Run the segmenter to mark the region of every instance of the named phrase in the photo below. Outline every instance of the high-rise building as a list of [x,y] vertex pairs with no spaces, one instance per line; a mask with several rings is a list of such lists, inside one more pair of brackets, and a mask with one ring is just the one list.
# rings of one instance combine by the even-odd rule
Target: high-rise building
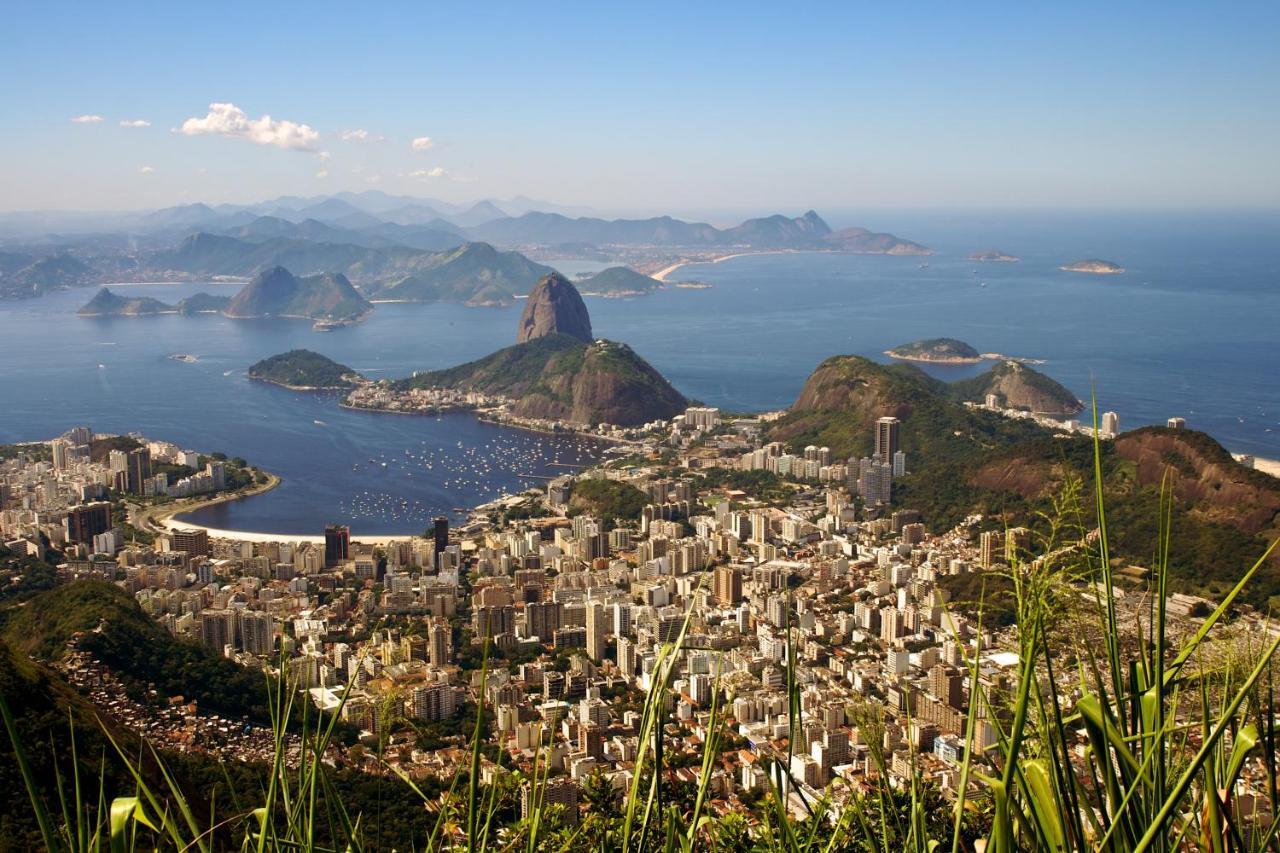
[[1120,421],[1118,413],[1111,411],[1103,413],[1101,424],[1101,431],[1104,436],[1114,437],[1119,434],[1119,429]]
[[899,450],[899,440],[900,420],[894,417],[883,417],[878,419],[875,429],[875,456],[884,464],[892,466],[894,454]]
[[330,525],[325,528],[325,567],[331,567],[348,559],[350,555],[350,532],[349,527],[342,525]]
[[239,614],[239,624],[240,644],[244,651],[257,655],[269,655],[274,651],[275,628],[274,619],[267,613],[250,611],[246,611]]
[[567,777],[559,777],[548,780],[541,785],[541,792],[535,790],[533,783],[526,783],[521,792],[522,817],[527,817],[539,806],[543,808],[553,805],[564,806],[564,823],[575,826],[579,824],[580,818],[578,803],[580,788],[577,782]]
[[413,688],[410,701],[413,716],[419,720],[438,721],[451,718],[457,710],[457,694],[454,688],[447,684],[428,684]]
[[205,473],[211,479],[211,487],[213,491],[220,491],[226,488],[226,467],[224,462],[216,460],[211,460],[206,464]]
[[70,507],[64,523],[66,537],[69,541],[84,544],[92,544],[95,537],[111,529],[111,506],[109,502],[101,501]]
[[526,634],[531,637],[536,637],[543,643],[550,643],[555,631],[562,626],[562,611],[563,605],[559,602],[531,602],[526,605]]
[[207,530],[202,529],[181,529],[170,532],[171,547],[173,551],[185,552],[190,558],[209,556],[210,552]]
[[432,624],[428,631],[428,660],[432,666],[441,667],[448,665],[451,661],[451,630],[447,624],[438,622]]
[[598,663],[603,659],[607,637],[611,626],[611,614],[607,612],[604,606],[597,602],[588,602],[586,610],[586,644],[588,656]]
[[92,429],[87,426],[78,426],[68,431],[65,436],[70,443],[74,445],[88,445],[92,442],[93,434]]
[[69,450],[72,444],[64,439],[59,438],[50,442],[53,466],[56,470],[63,471],[68,468]]
[[899,450],[894,453],[892,464],[892,474],[894,478],[903,476],[906,472],[906,456],[905,452]]
[[150,450],[145,447],[140,447],[128,452],[127,459],[127,489],[130,493],[140,495],[144,493],[145,483],[151,476],[151,459]]
[[236,646],[237,634],[237,620],[235,611],[222,609],[210,609],[200,612],[200,635],[202,644],[222,655],[225,646]]
[[741,572],[734,566],[720,566],[715,569],[715,595],[718,603],[724,606],[731,606],[737,604],[742,599],[742,579]]
[[443,516],[439,516],[434,519],[432,531],[435,550],[437,555],[443,552],[447,549],[449,542],[449,523],[447,518]]
[[619,636],[616,642],[616,655],[618,668],[625,676],[633,676],[636,670],[637,660],[637,649],[634,641],[625,636]]

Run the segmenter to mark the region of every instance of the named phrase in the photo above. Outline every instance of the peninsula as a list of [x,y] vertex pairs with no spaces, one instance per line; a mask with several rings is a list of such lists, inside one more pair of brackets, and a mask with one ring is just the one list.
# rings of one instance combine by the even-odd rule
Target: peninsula
[[1060,269],[1065,271],[1094,274],[1118,274],[1126,271],[1123,267],[1113,262],[1099,259],[1084,259],[1062,265]]

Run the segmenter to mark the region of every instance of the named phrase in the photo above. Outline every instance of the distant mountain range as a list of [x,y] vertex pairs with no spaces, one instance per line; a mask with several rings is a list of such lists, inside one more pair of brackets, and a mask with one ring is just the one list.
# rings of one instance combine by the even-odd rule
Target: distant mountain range
[[[116,222],[109,219],[93,234],[48,236],[37,244],[19,245],[0,253],[0,298],[34,296],[54,288],[123,281],[162,281],[225,277],[246,279],[270,268],[283,267],[298,275],[332,274],[346,276],[369,300],[450,301],[474,305],[504,304],[525,292],[551,269],[516,252],[536,250],[545,256],[558,250],[609,258],[668,257],[685,252],[812,250],[907,255],[928,254],[928,248],[892,235],[857,228],[834,232],[814,210],[795,218],[779,215],[750,219],[727,229],[665,216],[643,219],[572,218],[564,213],[530,210],[514,215],[492,200],[463,208],[376,192],[303,199],[290,197],[250,206],[192,204],[135,215],[126,221],[129,233],[106,232]],[[587,292],[608,295],[641,294],[657,288],[658,282],[625,267],[613,267],[583,283]]]

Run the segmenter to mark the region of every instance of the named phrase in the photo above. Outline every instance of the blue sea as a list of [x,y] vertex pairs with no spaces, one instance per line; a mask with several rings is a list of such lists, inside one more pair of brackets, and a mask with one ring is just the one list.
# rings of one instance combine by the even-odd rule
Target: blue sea
[[[704,281],[710,289],[669,289],[637,299],[587,299],[596,335],[628,342],[691,398],[738,411],[778,409],[792,403],[809,371],[830,354],[849,353],[876,358],[893,345],[927,337],[954,336],[983,351],[1045,360],[1039,367],[1086,400],[1095,389],[1101,409],[1119,411],[1124,429],[1180,415],[1234,451],[1280,458],[1280,213],[1065,213],[840,211],[827,216],[834,226],[861,224],[923,243],[937,251],[930,258],[810,254],[760,255],[682,268],[672,279]],[[0,441],[45,439],[81,422],[101,431],[138,431],[187,446],[242,456],[284,477],[282,487],[258,497],[201,512],[195,520],[216,527],[313,534],[326,523],[345,522],[367,535],[420,531],[431,517],[539,482],[519,475],[549,476],[599,456],[600,445],[482,424],[469,415],[421,417],[343,411],[331,395],[300,394],[247,380],[244,369],[260,358],[294,348],[311,348],[374,377],[393,377],[473,359],[513,342],[520,303],[506,308],[383,304],[361,325],[321,334],[298,320],[234,321],[218,316],[86,319],[73,314],[94,292],[86,288],[0,306]],[[119,292],[173,301],[197,291],[232,294],[235,284],[148,285],[120,285]],[[1068,273],[1057,266],[1086,256],[1115,261],[1128,270],[1118,277]],[[987,247],[1018,256],[1018,263],[976,263],[964,258]],[[982,367],[936,367],[929,371],[945,379],[962,378]],[[196,355],[194,365],[171,359],[174,352]],[[573,273],[591,266],[564,264]]]

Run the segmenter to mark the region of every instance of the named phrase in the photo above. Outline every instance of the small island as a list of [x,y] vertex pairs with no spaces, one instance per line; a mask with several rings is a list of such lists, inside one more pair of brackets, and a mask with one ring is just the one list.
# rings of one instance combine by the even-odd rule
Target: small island
[[922,340],[899,346],[885,351],[886,355],[897,360],[949,364],[969,364],[981,362],[984,358],[975,348],[960,340],[948,338]]
[[123,297],[103,286],[94,297],[76,312],[81,317],[134,317],[174,314],[216,313],[221,311],[230,303],[230,298],[199,292],[172,305],[151,297]]
[[278,385],[296,391],[319,391],[348,390],[365,383],[364,377],[351,368],[310,350],[298,349],[269,357],[254,364],[248,369],[248,376],[253,379]]
[[984,262],[1018,262],[1020,258],[1005,253],[996,249],[984,249],[986,250],[976,251],[968,256],[969,260]]
[[624,266],[617,266],[608,268],[578,281],[578,289],[584,295],[614,297],[638,296],[650,293],[662,286],[662,282]]
[[1060,269],[1065,271],[1094,274],[1119,274],[1125,271],[1123,267],[1110,261],[1098,259],[1085,259],[1062,265]]
[[123,316],[142,316],[176,312],[175,308],[159,300],[149,297],[122,297],[103,286],[91,300],[79,309],[78,315],[88,317]]

